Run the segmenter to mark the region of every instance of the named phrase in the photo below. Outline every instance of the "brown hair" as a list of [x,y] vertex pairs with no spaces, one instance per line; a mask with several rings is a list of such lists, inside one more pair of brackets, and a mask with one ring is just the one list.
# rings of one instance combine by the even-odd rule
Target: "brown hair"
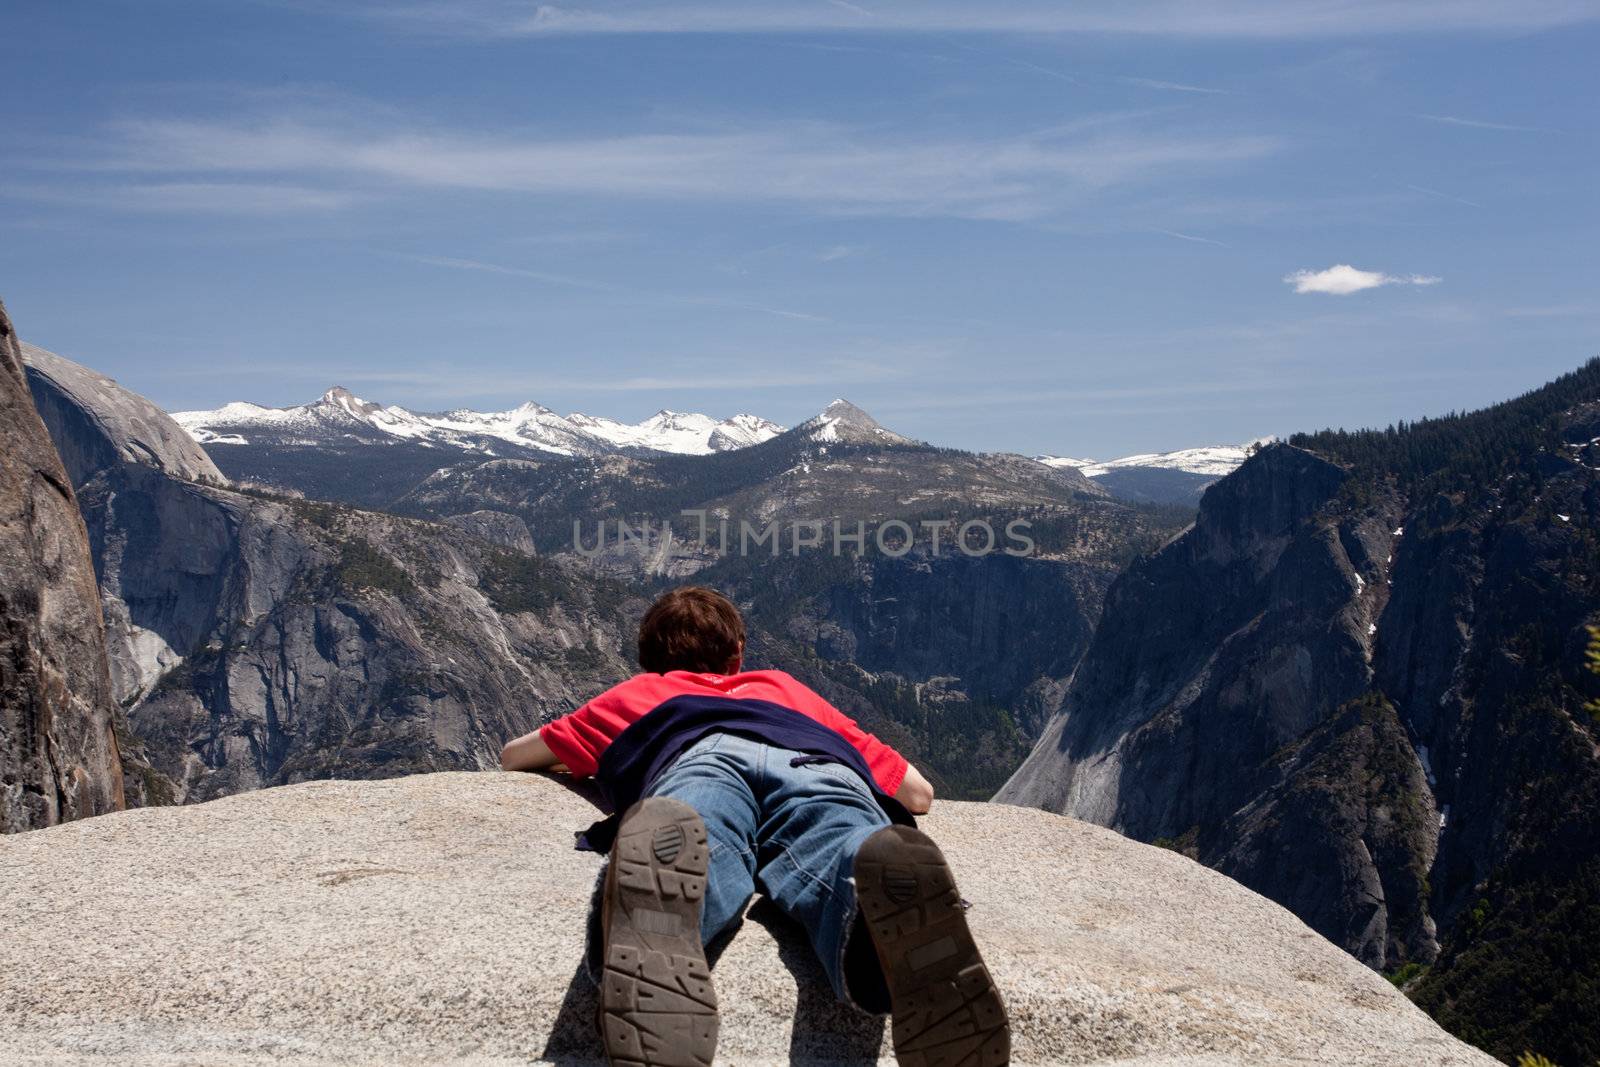
[[733,603],[719,593],[704,587],[684,586],[663,594],[647,611],[640,625],[638,648],[639,664],[645,671],[663,674],[674,669],[705,673],[724,673],[741,654],[745,633],[740,613]]

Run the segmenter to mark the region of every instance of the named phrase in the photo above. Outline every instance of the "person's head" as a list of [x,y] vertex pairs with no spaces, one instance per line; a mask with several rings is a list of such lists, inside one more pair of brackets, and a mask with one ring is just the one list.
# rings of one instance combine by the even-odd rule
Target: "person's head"
[[742,660],[745,632],[741,616],[733,603],[713,590],[696,586],[685,586],[670,591],[659,598],[646,613],[640,625],[638,648],[639,665],[647,672],[662,674],[675,670],[717,674],[738,674]]

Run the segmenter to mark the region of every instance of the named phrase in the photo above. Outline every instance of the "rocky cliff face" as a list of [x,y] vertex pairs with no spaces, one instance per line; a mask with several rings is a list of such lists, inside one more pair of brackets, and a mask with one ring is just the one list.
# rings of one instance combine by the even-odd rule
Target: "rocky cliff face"
[[[0,851],[0,1045],[28,1064],[219,1064],[597,1064],[604,1061],[593,1027],[597,991],[579,971],[583,923],[600,859],[572,850],[570,833],[596,814],[577,794],[540,775],[424,774],[385,782],[313,782],[177,809],[135,811],[10,839]],[[947,855],[1012,1022],[1015,1065],[1115,1064],[1119,1067],[1240,1067],[1267,1064],[1479,1066],[1494,1061],[1447,1035],[1383,979],[1324,941],[1283,909],[1187,859],[1067,818],[1004,806],[941,801],[922,823]],[[722,1007],[718,1063],[892,1064],[884,1021],[837,1005],[799,927],[759,900],[711,966]]]
[[33,405],[14,328],[0,304],[0,834],[27,830],[122,808],[122,777],[115,728],[115,711],[101,627],[100,607],[85,529],[68,475]]
[[503,741],[571,708],[628,672],[621,652],[633,609],[626,594],[608,583],[503,546],[526,539],[515,520],[468,523],[466,529],[227,489],[198,447],[142,398],[62,358],[32,350],[29,370],[40,405],[73,464],[104,600],[114,688],[145,758],[131,776],[143,802],[184,802],[308,778],[387,776],[420,769],[493,767]]
[[[1070,812],[1144,839],[1197,840],[1205,832],[1209,848],[1241,847],[1218,832],[1234,814],[1283,777],[1274,757],[1366,690],[1371,676],[1369,632],[1387,594],[1383,565],[1389,533],[1398,522],[1399,502],[1386,499],[1347,515],[1323,511],[1346,477],[1342,468],[1307,452],[1281,445],[1264,450],[1208,493],[1193,529],[1158,554],[1136,564],[1113,585],[1094,641],[1044,739],[996,799]],[[1332,889],[1342,900],[1326,905],[1324,931],[1380,966],[1388,949],[1385,926],[1352,942],[1341,935],[1371,925],[1373,905],[1357,888],[1382,882],[1374,863],[1349,836],[1335,847],[1352,867],[1349,882]]]
[[[365,513],[166,484],[156,492],[192,494],[181,518],[187,531],[207,525],[216,553],[208,560],[193,556],[177,575],[159,560],[130,572],[126,548],[117,576],[131,616],[148,625],[183,658],[137,698],[129,720],[181,800],[203,799],[274,784],[326,777],[382,777],[428,769],[493,767],[504,741],[569,710],[629,672],[620,652],[631,613],[624,594],[551,564],[437,527]],[[144,527],[142,515],[127,516],[127,489],[85,498],[92,518],[112,535],[156,542],[172,537],[172,528]],[[191,611],[180,616],[147,609],[173,602],[173,594],[190,596]]]
[[[1454,1028],[1507,1056],[1531,1047],[1564,1062],[1588,1062],[1600,1037],[1565,987],[1594,988],[1594,966],[1574,975],[1565,934],[1550,938],[1540,908],[1589,930],[1600,918],[1593,887],[1600,861],[1600,733],[1583,708],[1594,684],[1581,670],[1586,625],[1600,616],[1600,403],[1600,362],[1541,391],[1490,411],[1381,435],[1323,435],[1265,449],[1206,493],[1194,529],[1116,580],[1091,646],[1038,746],[996,799],[1064,811],[1185,851],[1285,905],[1376,969],[1437,963],[1412,990]],[[1503,985],[1508,970],[1520,975],[1516,994]]]

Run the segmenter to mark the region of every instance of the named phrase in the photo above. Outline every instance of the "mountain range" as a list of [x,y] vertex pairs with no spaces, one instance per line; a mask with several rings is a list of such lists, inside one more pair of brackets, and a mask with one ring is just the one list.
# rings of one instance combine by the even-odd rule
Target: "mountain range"
[[429,414],[365,400],[336,385],[314,402],[287,408],[274,408],[238,401],[213,410],[175,412],[173,418],[203,444],[245,445],[271,443],[286,445],[323,444],[334,438],[375,443],[398,441],[498,455],[520,455],[531,451],[564,455],[595,455],[631,449],[696,455],[748,446],[773,437],[785,428],[753,415],[741,414],[721,421],[706,415],[663,410],[636,425],[577,413],[564,416],[531,401],[509,411],[483,413],[464,409]]
[[[216,409],[174,412],[171,417],[238,477],[273,484],[298,482],[315,462],[307,462],[302,450],[313,449],[322,457],[338,453],[363,467],[378,456],[370,447],[386,446],[380,463],[388,477],[422,477],[456,457],[529,459],[661,454],[696,456],[733,451],[761,444],[785,432],[785,427],[756,415],[738,414],[728,418],[664,410],[636,424],[578,413],[563,416],[532,401],[507,411],[483,412],[462,409],[420,414],[399,406],[367,401],[336,385],[315,402],[277,409],[240,401]],[[1206,487],[1241,464],[1256,441],[1243,446],[1218,446],[1128,456],[1100,462],[1048,455],[1035,457],[1040,464],[1062,470],[1076,469],[1120,498],[1143,502],[1193,504]],[[840,398],[797,428],[820,443],[869,436],[884,444],[910,441],[884,428],[854,404]]]

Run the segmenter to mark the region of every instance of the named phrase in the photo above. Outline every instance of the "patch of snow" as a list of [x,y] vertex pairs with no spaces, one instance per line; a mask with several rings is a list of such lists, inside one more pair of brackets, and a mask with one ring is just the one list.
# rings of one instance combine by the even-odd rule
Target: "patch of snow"
[[1269,444],[1277,439],[1263,436],[1240,445],[1216,445],[1157,453],[1137,454],[1101,462],[1052,456],[1038,456],[1038,461],[1057,467],[1075,466],[1087,477],[1097,477],[1113,470],[1127,468],[1147,468],[1166,469],[1216,477],[1225,476],[1242,464],[1253,446]]
[[191,429],[185,427],[185,431],[198,443],[203,445],[213,444],[248,445],[248,439],[237,433],[216,433],[202,427],[198,427]]
[[1569,515],[1557,513],[1556,517],[1563,522],[1570,522],[1571,520]]
[[1095,460],[1048,455],[1035,457],[1037,461],[1047,466],[1058,468],[1073,468],[1081,471],[1098,465]]
[[1358,572],[1352,573],[1356,583],[1356,596],[1360,597],[1364,591],[1366,583],[1362,575]]
[[1378,628],[1376,623],[1369,623],[1367,632],[1368,636],[1376,635]]
[[1451,807],[1448,803],[1441,807],[1439,818],[1439,827],[1441,831],[1446,827],[1450,813]]
[[1392,532],[1392,536],[1399,537],[1404,535],[1405,529],[1403,525],[1395,528]]

